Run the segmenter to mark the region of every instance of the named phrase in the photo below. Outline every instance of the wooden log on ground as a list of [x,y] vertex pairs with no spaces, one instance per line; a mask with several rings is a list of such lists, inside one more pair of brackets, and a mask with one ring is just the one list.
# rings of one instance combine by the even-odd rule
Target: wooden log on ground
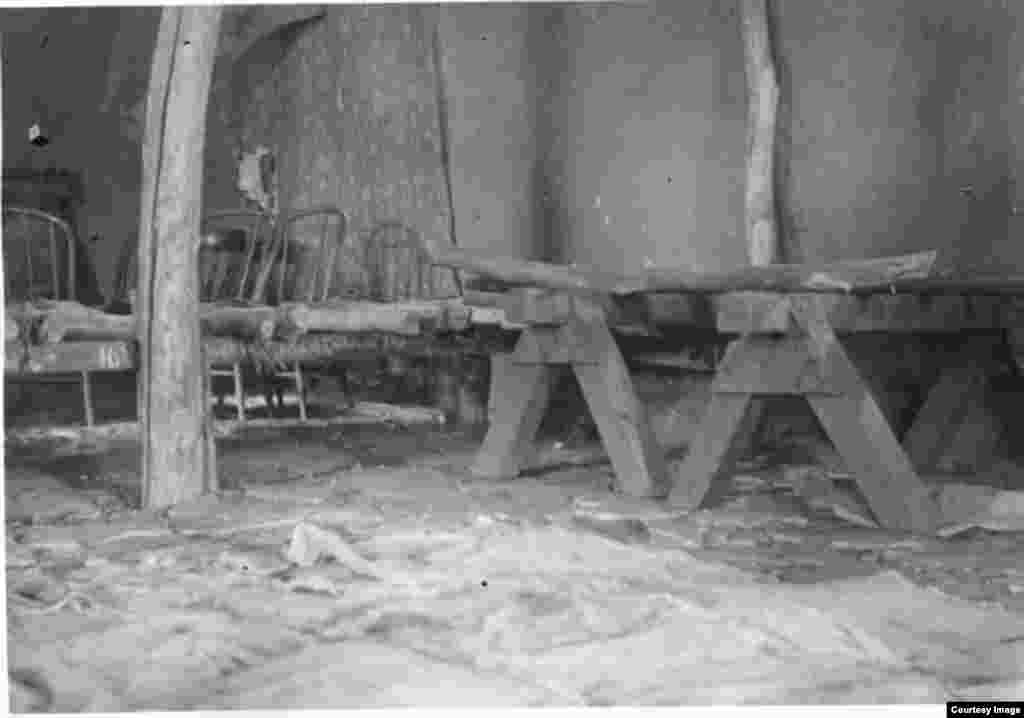
[[142,504],[148,508],[164,507],[193,499],[214,487],[216,479],[208,475],[214,463],[208,431],[205,371],[200,327],[198,254],[195,243],[200,231],[201,192],[207,104],[223,8],[213,6],[163,8],[151,67],[142,155],[143,161],[137,296],[138,331],[141,362],[139,402],[142,448]]

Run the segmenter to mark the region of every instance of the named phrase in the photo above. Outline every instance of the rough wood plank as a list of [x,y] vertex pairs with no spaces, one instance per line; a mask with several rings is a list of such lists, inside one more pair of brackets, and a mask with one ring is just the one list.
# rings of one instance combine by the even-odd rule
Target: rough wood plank
[[497,479],[515,477],[534,455],[534,439],[551,395],[552,368],[542,365],[522,365],[511,361],[501,360],[499,377],[492,383],[492,389],[498,392],[490,399],[493,410],[491,423],[471,471],[481,477]]
[[5,358],[5,371],[11,374],[46,374],[75,373],[85,371],[122,371],[136,368],[136,354],[133,343],[117,341],[111,342],[92,342],[86,341],[44,346],[18,347],[16,351],[9,351]]
[[200,496],[210,483],[207,478],[204,374],[199,315],[199,272],[196,239],[199,235],[205,121],[222,8],[202,6],[163,9],[152,66],[143,147],[143,183],[139,251],[139,326],[144,390],[140,399],[143,451],[143,505],[152,508],[172,505]]
[[604,342],[603,325],[593,322],[573,321],[558,327],[541,326],[529,327],[522,332],[513,355],[513,361],[520,364],[597,364],[603,362]]
[[[818,294],[809,296],[826,314],[833,330],[841,334],[875,332],[880,331],[909,333],[930,332],[953,333],[969,329],[999,329],[1006,324],[1003,309],[1004,298],[996,297],[981,297],[945,296],[927,297],[914,295],[834,296]],[[786,333],[797,329],[789,310],[789,296],[772,293],[744,292],[725,294],[714,298],[716,327],[722,333]]]
[[937,255],[934,251],[868,260],[855,260],[821,264],[791,265],[778,264],[747,267],[723,273],[706,273],[674,268],[653,268],[641,275],[620,275],[589,267],[559,265],[504,256],[492,256],[453,247],[445,247],[424,239],[425,249],[433,264],[468,271],[508,283],[579,293],[630,294],[640,292],[687,292],[716,293],[750,291],[845,293],[859,288],[884,286],[901,277],[928,277]]
[[[129,341],[137,336],[136,316],[111,314],[73,302],[47,302],[32,311],[42,319],[38,332],[39,342],[51,344],[68,341]],[[268,341],[274,337],[278,322],[279,310],[269,307],[253,307],[212,304],[201,304],[200,309],[200,320],[203,334],[211,336],[226,336],[252,340]]]
[[301,333],[310,332],[361,332],[376,331],[412,336],[431,331],[461,331],[469,326],[471,309],[456,301],[419,301],[393,302],[335,301],[327,304],[294,304],[282,305],[281,310],[285,324]]
[[719,365],[712,389],[718,393],[803,395],[817,393],[832,395],[851,395],[862,391],[860,378],[838,368],[829,359],[816,359],[812,351],[810,338],[798,336],[773,337],[750,335],[738,339],[730,346]]
[[[747,267],[723,273],[701,273],[674,268],[652,269],[645,276],[642,288],[634,288],[630,291],[665,292],[680,292],[689,291],[719,293],[744,291],[841,294],[853,291],[886,288],[902,278],[928,277],[937,258],[937,252],[930,251],[913,254],[864,260],[853,260],[816,264],[769,264]],[[631,288],[628,282],[618,289],[624,291]]]
[[629,496],[663,498],[670,490],[670,481],[665,457],[655,438],[645,406],[638,398],[628,369],[611,333],[602,325],[594,323],[592,330],[595,341],[600,338],[600,346],[593,346],[600,363],[574,363],[573,368],[579,380],[583,393],[599,431],[604,446],[612,463],[620,489]]
[[592,319],[603,319],[610,313],[614,313],[615,308],[609,297],[586,297],[542,288],[528,287],[514,290],[503,295],[500,306],[504,309],[507,320],[515,323],[553,326],[563,324],[577,318]]
[[703,504],[712,503],[715,497],[714,485],[717,479],[728,470],[735,461],[748,436],[756,429],[763,406],[763,402],[753,400],[752,394],[712,394],[708,407],[695,435],[690,443],[686,460],[675,470],[673,477],[673,487],[669,496],[669,503],[676,507],[694,510]]
[[417,337],[421,332],[420,319],[416,314],[406,312],[389,304],[366,302],[354,302],[346,306],[321,307],[302,304],[291,305],[283,309],[288,325],[303,333],[314,331],[346,333],[350,332],[377,331]]

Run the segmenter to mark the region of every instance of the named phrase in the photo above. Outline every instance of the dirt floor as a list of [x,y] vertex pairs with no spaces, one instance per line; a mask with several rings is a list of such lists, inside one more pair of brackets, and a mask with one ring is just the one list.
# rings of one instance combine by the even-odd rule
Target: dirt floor
[[[134,425],[124,420],[86,431],[70,394],[36,387],[6,419],[6,561],[12,711],[89,711],[479,706],[937,703],[953,698],[1024,699],[1024,512],[1012,465],[986,477],[961,477],[940,487],[953,520],[941,537],[908,536],[877,529],[839,468],[796,447],[756,457],[738,470],[721,505],[684,515],[656,502],[618,496],[598,448],[552,436],[543,441],[539,469],[506,483],[476,480],[466,471],[481,435],[440,425],[433,412],[366,403],[344,412],[325,393],[317,394],[317,420],[309,427],[282,420],[247,427],[220,422],[219,460],[226,491],[161,513],[137,512],[138,483]],[[98,386],[101,419],[124,419],[124,394]]]

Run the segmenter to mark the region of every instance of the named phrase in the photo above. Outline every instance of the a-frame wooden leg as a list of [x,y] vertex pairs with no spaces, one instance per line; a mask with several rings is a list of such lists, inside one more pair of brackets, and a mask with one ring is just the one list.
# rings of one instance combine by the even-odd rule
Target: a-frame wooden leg
[[492,382],[491,390],[496,393],[490,400],[492,408],[490,425],[472,470],[475,475],[488,478],[511,478],[517,476],[519,472],[533,457],[533,442],[549,400],[551,390],[550,367],[542,364],[517,364],[509,357],[503,357],[499,370],[502,374]]
[[689,446],[687,458],[675,472],[673,488],[669,498],[671,504],[680,508],[696,509],[703,503],[713,501],[715,481],[735,460],[739,451],[744,445],[744,438],[750,435],[757,426],[764,402],[752,400],[752,394],[727,393],[713,393],[704,417]]
[[807,359],[817,362],[821,375],[834,391],[806,392],[806,396],[827,434],[855,479],[878,520],[889,528],[926,532],[934,528],[940,520],[938,507],[919,478],[910,459],[897,439],[886,417],[875,400],[870,388],[860,375],[831,327],[820,306],[811,301],[794,297],[791,301],[793,315],[809,338]]
[[792,296],[789,309],[803,333],[779,337],[754,332],[733,343],[720,365],[707,414],[691,445],[687,461],[680,467],[670,503],[694,509],[707,499],[716,477],[736,459],[737,437],[755,428],[760,412],[750,409],[754,395],[787,394],[805,396],[856,480],[880,522],[892,528],[923,532],[933,529],[939,519],[938,509],[899,443],[866,383],[857,371],[817,304]]
[[628,368],[611,334],[605,326],[591,332],[591,347],[600,354],[590,358],[594,363],[572,363],[592,415],[596,423],[605,449],[611,461],[621,490],[628,495],[638,497],[665,497],[670,489],[670,479],[664,455],[655,438],[645,406],[638,399]]
[[983,395],[987,380],[985,368],[978,361],[968,361],[962,365],[950,367],[944,371],[935,385],[929,392],[912,425],[905,435],[903,445],[913,464],[921,469],[935,467],[955,438],[963,420],[970,409],[972,401]]
[[939,519],[936,506],[931,500],[927,489],[918,477],[909,458],[898,442],[880,408],[868,392],[859,397],[812,395],[807,398],[826,432],[863,493],[878,520],[887,527],[915,532],[926,532],[934,528]]

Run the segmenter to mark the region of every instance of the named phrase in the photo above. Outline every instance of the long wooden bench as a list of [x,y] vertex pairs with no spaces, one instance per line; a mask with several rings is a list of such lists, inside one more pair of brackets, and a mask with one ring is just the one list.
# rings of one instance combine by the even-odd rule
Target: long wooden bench
[[[496,478],[515,477],[531,456],[532,442],[551,393],[550,372],[555,365],[569,365],[578,377],[622,491],[635,496],[666,498],[674,505],[692,509],[714,498],[716,486],[760,418],[760,396],[785,394],[807,399],[881,524],[896,529],[927,533],[943,520],[935,500],[915,469],[943,442],[943,426],[955,426],[967,392],[983,380],[993,346],[1008,327],[1018,326],[1024,280],[989,278],[979,284],[929,278],[933,257],[914,270],[912,257],[899,261],[873,260],[855,267],[757,267],[727,276],[708,277],[685,273],[624,277],[503,258],[483,258],[461,250],[432,247],[437,263],[534,286],[511,291],[504,306],[507,316],[526,325],[513,352],[496,359],[492,421],[473,468],[478,475]],[[679,469],[671,474],[661,448],[655,443],[645,407],[637,398],[626,363],[609,330],[623,299],[655,296],[650,293],[685,295],[709,311],[687,309],[691,316],[709,315],[718,331],[735,336],[717,368],[707,412]],[[988,338],[965,340],[961,364],[950,367],[933,388],[903,447],[896,437],[868,383],[851,360],[840,337],[863,332],[973,334]],[[652,324],[657,324],[660,302],[650,302]]]

